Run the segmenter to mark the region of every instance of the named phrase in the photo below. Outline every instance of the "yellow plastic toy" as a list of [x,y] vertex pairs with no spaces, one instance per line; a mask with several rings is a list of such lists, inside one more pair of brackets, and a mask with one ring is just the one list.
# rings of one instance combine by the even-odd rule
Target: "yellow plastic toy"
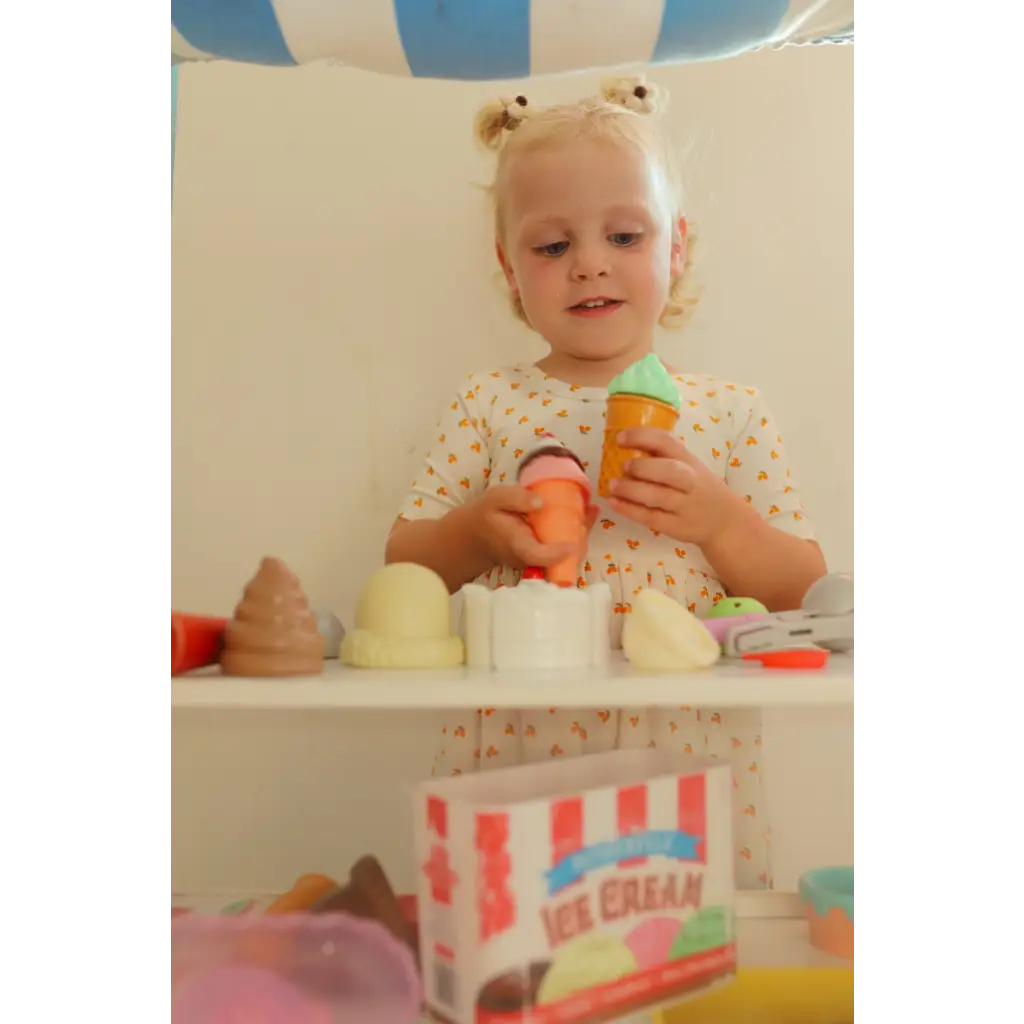
[[705,997],[692,1000],[663,1012],[655,1024],[852,1024],[854,1017],[854,973],[852,968],[774,968],[738,970],[735,982]]

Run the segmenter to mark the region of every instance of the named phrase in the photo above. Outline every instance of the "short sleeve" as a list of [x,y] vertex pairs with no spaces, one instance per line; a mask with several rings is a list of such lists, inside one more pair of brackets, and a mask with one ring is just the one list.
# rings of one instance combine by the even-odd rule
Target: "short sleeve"
[[479,386],[470,376],[442,414],[432,435],[410,491],[399,510],[399,516],[409,520],[439,518],[449,511],[481,495],[485,489],[490,472],[490,457],[484,436],[485,421],[480,412]]
[[786,450],[773,415],[759,392],[748,387],[741,392],[750,399],[747,416],[742,413],[743,404],[735,415],[739,428],[730,446],[726,482],[730,488],[741,495],[773,526],[787,533],[809,540],[816,538],[789,467]]

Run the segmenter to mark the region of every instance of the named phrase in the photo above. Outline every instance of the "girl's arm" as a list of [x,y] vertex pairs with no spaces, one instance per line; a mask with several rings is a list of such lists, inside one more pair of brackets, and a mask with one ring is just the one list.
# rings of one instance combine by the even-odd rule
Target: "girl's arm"
[[798,609],[809,587],[827,572],[826,563],[818,542],[785,532],[772,526],[753,508],[746,506],[742,515],[706,542],[702,550],[715,575],[733,595],[756,598],[772,612]]
[[460,505],[435,519],[408,520],[400,517],[392,528],[385,549],[385,561],[389,564],[395,562],[412,562],[433,570],[443,579],[450,593],[455,593],[463,586],[491,568],[491,560],[476,540],[472,524],[473,510],[471,505]]
[[[400,521],[393,526],[386,550],[387,562],[407,561],[415,562],[437,572],[452,593],[496,565],[547,567],[579,551],[572,543],[542,543],[535,536],[525,517],[541,506],[541,500],[519,485],[498,485],[486,489],[482,495],[464,505],[456,507],[438,519],[413,522]],[[592,507],[588,512],[587,532],[592,528],[597,509]]]
[[438,420],[428,444],[415,480],[402,505],[385,544],[385,563],[412,562],[437,572],[452,593],[491,567],[471,528],[474,501],[485,493],[490,466],[490,457],[484,432],[484,412],[478,398],[479,386],[472,376],[463,381]]
[[808,520],[788,464],[788,458],[777,423],[762,395],[755,389],[743,389],[749,403],[744,417],[736,416],[737,424],[742,424],[733,442],[726,480],[730,490],[742,500],[742,506],[701,546],[705,556],[723,583],[733,595],[754,597],[773,612],[797,609],[810,586],[827,572],[825,559]]

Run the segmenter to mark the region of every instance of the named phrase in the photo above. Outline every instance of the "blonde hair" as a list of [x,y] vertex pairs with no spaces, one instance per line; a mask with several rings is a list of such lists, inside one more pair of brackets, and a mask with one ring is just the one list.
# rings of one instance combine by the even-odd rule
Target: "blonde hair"
[[[654,125],[654,117],[664,110],[668,96],[663,90],[639,77],[608,78],[602,82],[600,95],[569,103],[540,108],[532,106],[524,95],[500,99],[483,107],[475,118],[475,136],[483,147],[497,154],[497,167],[494,180],[489,190],[494,204],[495,230],[498,241],[504,243],[502,196],[512,156],[555,140],[599,138],[637,147],[659,168],[676,208],[676,218],[682,214],[682,184],[673,155]],[[687,224],[685,264],[681,273],[673,277],[666,304],[658,323],[665,327],[679,327],[686,321],[699,301],[699,294],[692,284],[692,266],[696,239],[692,227]],[[519,297],[512,295],[514,315],[531,327]]]

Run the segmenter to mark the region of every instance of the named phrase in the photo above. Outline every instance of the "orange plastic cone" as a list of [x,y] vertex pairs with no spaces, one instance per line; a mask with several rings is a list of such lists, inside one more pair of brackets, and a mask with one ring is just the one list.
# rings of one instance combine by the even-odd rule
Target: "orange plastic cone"
[[572,480],[547,479],[539,481],[527,488],[544,502],[544,507],[527,515],[528,521],[539,541],[546,544],[570,543],[574,545],[574,553],[546,569],[546,577],[549,582],[565,587],[575,587],[577,580],[577,573],[586,537],[586,510],[588,495],[580,484]]
[[180,613],[172,611],[172,677],[190,671],[218,663],[228,619]]
[[610,481],[623,477],[627,461],[637,458],[649,457],[647,452],[621,447],[618,442],[619,433],[629,428],[650,426],[672,431],[679,417],[679,412],[670,405],[647,397],[625,394],[616,394],[609,397],[607,404],[602,459],[599,473],[598,494],[606,498],[611,496]]

